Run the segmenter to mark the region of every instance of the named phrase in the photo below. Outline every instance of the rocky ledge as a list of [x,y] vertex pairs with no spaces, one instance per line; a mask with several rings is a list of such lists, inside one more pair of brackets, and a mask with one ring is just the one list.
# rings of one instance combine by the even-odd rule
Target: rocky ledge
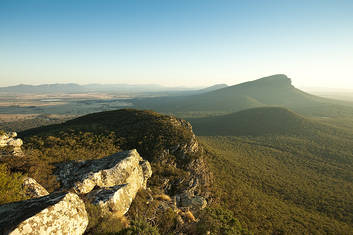
[[88,218],[84,202],[91,203],[98,206],[104,214],[112,213],[116,216],[122,216],[128,211],[130,206],[138,191],[146,188],[147,180],[151,177],[152,173],[151,167],[148,161],[144,161],[136,150],[130,150],[99,159],[83,161],[75,161],[64,163],[58,165],[57,176],[63,187],[62,191],[49,194],[46,190],[33,179],[29,178],[25,179],[23,185],[23,189],[27,195],[33,199],[6,204],[0,206],[0,234],[83,234],[88,224]]

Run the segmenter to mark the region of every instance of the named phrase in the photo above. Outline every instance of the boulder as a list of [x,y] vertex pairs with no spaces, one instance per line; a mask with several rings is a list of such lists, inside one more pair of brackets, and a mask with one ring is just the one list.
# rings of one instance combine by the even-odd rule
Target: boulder
[[88,224],[88,218],[84,203],[76,194],[65,192],[56,192],[43,197],[22,201],[6,204],[0,206],[0,234],[9,234],[13,235],[22,234],[34,235],[45,234],[66,234],[79,235],[84,233]]
[[117,153],[100,159],[81,161],[77,162],[75,161],[58,164],[56,175],[62,186],[66,189],[72,188],[79,194],[85,194],[90,192],[97,186],[102,188],[111,187],[124,184],[129,184],[129,187],[134,188],[145,188],[148,178],[150,178],[152,174],[151,166],[148,161],[144,161],[137,151],[133,150]]
[[36,198],[48,195],[49,194],[46,189],[42,186],[35,180],[32,178],[29,177],[25,178],[22,184],[22,188],[26,196],[27,196],[30,198]]

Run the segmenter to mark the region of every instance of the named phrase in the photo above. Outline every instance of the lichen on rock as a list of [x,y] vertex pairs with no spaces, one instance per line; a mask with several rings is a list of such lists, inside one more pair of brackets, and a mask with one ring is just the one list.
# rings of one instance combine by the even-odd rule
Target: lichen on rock
[[56,192],[43,197],[17,202],[6,204],[0,206],[0,233],[13,235],[22,234],[34,235],[45,234],[67,234],[80,235],[84,233],[88,224],[88,218],[84,203],[77,194],[65,192]]
[[146,189],[147,181],[152,175],[151,167],[148,161],[144,161],[136,150],[131,150],[118,153],[99,159],[75,162],[64,163],[59,165],[57,173],[58,178],[61,182],[64,188],[68,189],[72,189],[79,194],[88,194],[82,197],[88,198],[91,203],[99,206],[103,215],[113,211],[115,215],[122,216],[127,212],[133,200],[140,189]]
[[133,150],[118,153],[99,159],[81,161],[77,161],[59,164],[57,170],[57,178],[65,189],[73,188],[78,194],[85,194],[90,192],[95,186],[104,187],[110,187],[127,183],[132,183],[136,180],[139,180],[142,187],[146,187],[147,180],[152,174],[151,166],[148,162],[143,160],[139,154],[135,149]]

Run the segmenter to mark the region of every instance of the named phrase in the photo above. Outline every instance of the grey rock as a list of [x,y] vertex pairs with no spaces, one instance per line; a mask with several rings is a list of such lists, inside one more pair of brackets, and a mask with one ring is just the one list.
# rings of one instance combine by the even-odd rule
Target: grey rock
[[64,192],[56,192],[43,197],[22,201],[6,204],[0,206],[0,234],[9,234],[13,235],[22,234],[34,235],[45,234],[69,234],[80,235],[84,233],[88,224],[88,218],[84,203],[76,194]]
[[124,215],[129,209],[132,202],[136,195],[137,191],[133,188],[127,184],[122,184],[124,185],[120,185],[107,188],[99,188],[92,191],[87,195],[93,205],[98,205],[103,215],[108,215],[111,213],[113,213],[115,217],[120,217]]
[[78,194],[85,194],[90,192],[95,186],[104,187],[111,187],[123,184],[132,184],[141,185],[142,188],[146,188],[147,179],[152,175],[151,167],[148,161],[144,161],[135,149],[133,150],[118,153],[99,159],[76,162],[63,163],[58,165],[57,178],[65,189],[73,188]]

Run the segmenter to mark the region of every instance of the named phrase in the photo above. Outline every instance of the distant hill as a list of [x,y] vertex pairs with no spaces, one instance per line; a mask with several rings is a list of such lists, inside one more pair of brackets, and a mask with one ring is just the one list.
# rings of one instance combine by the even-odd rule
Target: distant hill
[[14,86],[4,87],[0,87],[0,92],[22,93],[71,93],[75,92],[76,93],[85,91],[85,88],[77,84],[73,83],[68,83],[66,84],[53,84],[33,85],[28,85],[22,84]]
[[288,108],[304,114],[312,114],[318,116],[325,115],[329,112],[333,114],[341,112],[353,114],[353,107],[348,108],[333,100],[323,98],[306,93],[298,89],[293,86],[290,78],[282,74],[278,74],[267,77],[264,77],[257,80],[243,83],[200,94],[184,97],[156,98],[152,99],[136,100],[136,104],[138,108],[142,108],[153,109],[157,111],[164,112],[217,112],[230,113],[251,108],[271,106],[279,106]]
[[270,135],[294,135],[300,136],[305,135],[312,135],[316,131],[327,131],[331,128],[316,121],[305,118],[302,116],[287,109],[278,107],[262,107],[260,108],[255,108],[241,111],[226,115],[202,118],[194,118],[188,119],[191,123],[196,134],[199,135],[208,135],[215,136],[213,135],[226,136],[242,136],[249,135],[253,136]]

